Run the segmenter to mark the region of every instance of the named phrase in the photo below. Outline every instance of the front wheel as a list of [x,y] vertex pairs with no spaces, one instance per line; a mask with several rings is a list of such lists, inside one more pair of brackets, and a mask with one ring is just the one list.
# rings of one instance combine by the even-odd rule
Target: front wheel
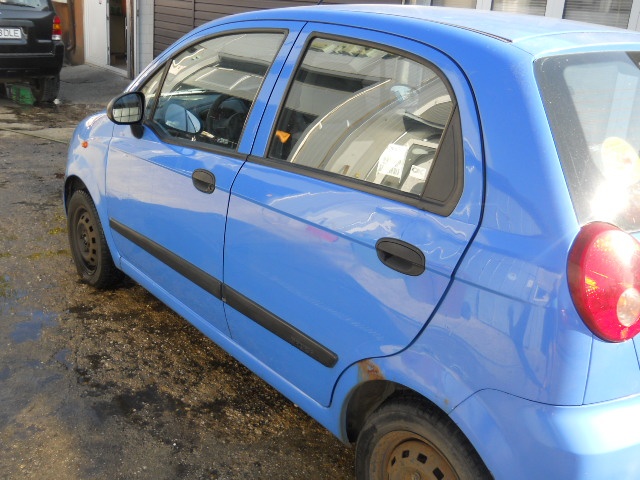
[[72,256],[78,272],[83,281],[97,288],[108,288],[113,286],[121,280],[123,275],[121,271],[116,268],[106,241],[96,208],[90,196],[87,192],[80,190],[73,193],[69,202],[67,221],[69,240]]
[[384,404],[375,411],[367,421],[358,438],[356,450],[356,476],[358,480],[407,479],[436,480],[475,480],[492,478],[475,450],[455,424],[446,416],[434,407],[415,397],[400,397]]

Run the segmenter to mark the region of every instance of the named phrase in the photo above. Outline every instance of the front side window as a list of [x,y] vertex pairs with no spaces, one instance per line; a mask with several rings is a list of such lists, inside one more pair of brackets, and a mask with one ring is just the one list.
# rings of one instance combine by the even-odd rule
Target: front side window
[[316,38],[311,43],[297,72],[280,115],[270,146],[270,157],[323,172],[338,178],[347,178],[356,183],[364,184],[417,197],[421,196],[432,172],[443,138],[452,119],[455,105],[447,85],[433,68],[398,54],[371,47],[336,40]]
[[171,61],[160,94],[157,98],[151,123],[163,134],[171,137],[236,150],[238,146],[246,118],[262,82],[282,43],[284,37],[282,33],[243,33],[219,37],[191,46]]
[[537,61],[537,74],[564,171],[578,218],[581,223],[597,220],[611,222],[628,231],[640,231],[640,52],[602,52],[569,55],[545,58]]

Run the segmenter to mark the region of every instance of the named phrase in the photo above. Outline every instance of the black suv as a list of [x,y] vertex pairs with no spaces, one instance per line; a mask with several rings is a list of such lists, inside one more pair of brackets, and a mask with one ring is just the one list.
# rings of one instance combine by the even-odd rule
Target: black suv
[[43,102],[53,101],[58,94],[60,83],[60,73],[64,58],[64,47],[61,37],[61,25],[50,0],[0,0],[0,85],[2,93],[5,93],[3,83],[20,82],[29,82],[36,101]]

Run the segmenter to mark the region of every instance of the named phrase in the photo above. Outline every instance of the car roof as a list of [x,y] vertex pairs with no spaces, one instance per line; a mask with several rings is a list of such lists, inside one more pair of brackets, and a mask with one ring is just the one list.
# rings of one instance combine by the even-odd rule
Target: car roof
[[635,49],[640,51],[640,32],[600,25],[559,19],[549,17],[469,9],[408,5],[325,5],[265,10],[241,14],[234,18],[248,20],[263,19],[308,21],[352,25],[399,34],[419,40],[427,38],[427,30],[433,30],[453,36],[465,43],[470,42],[483,43],[488,40],[516,47],[534,56],[538,56],[559,51],[578,51],[620,47],[625,48],[635,44]]

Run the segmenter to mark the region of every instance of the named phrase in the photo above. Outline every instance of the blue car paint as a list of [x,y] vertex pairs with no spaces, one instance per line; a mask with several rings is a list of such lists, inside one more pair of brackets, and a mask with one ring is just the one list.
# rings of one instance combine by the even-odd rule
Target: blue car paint
[[[404,348],[423,326],[448,282],[448,277],[437,271],[428,271],[418,277],[406,277],[383,266],[377,258],[374,246],[377,238],[388,237],[416,240],[422,232],[437,236],[438,225],[430,225],[409,209],[400,207],[394,202],[383,202],[373,197],[367,202],[359,195],[318,182],[297,180],[291,175],[276,176],[265,172],[263,168],[247,164],[236,182],[229,212],[225,261],[225,282],[338,354],[338,365],[329,369],[261,328],[254,322],[228,308],[227,314],[233,336],[244,346],[325,406],[329,403],[332,387],[341,371],[350,364],[363,358],[394,353]],[[458,244],[427,246],[435,256],[443,255],[445,261],[458,258],[464,246],[464,225],[447,222],[461,233]],[[292,195],[282,194],[285,188],[292,191]],[[373,214],[370,206],[375,202],[376,206]],[[265,183],[276,190],[265,189]],[[435,261],[428,255],[427,263]]]
[[[640,377],[638,339],[617,345],[595,340],[576,313],[566,287],[566,255],[578,228],[533,74],[533,61],[551,53],[587,51],[598,45],[604,49],[637,49],[639,35],[590,25],[497,15],[482,15],[458,10],[351,6],[262,12],[244,15],[193,31],[188,37],[242,25],[242,19],[256,19],[252,27],[276,20],[303,20],[312,15],[325,24],[334,23],[338,11],[344,12],[340,23],[355,25],[362,23],[358,10],[377,9],[381,15],[366,19],[369,36],[379,30],[397,30],[408,38],[418,38],[451,59],[451,66],[443,68],[462,107],[466,160],[484,158],[484,165],[467,163],[466,176],[484,176],[486,185],[482,224],[429,325],[408,345],[389,341],[390,350],[377,352],[380,358],[364,358],[352,364],[339,364],[340,374],[324,381],[330,397],[310,384],[289,381],[286,374],[307,368],[307,364],[286,365],[284,360],[274,366],[255,354],[261,347],[241,345],[198,317],[187,305],[126,260],[122,265],[125,271],[299,405],[343,440],[347,440],[345,422],[348,400],[362,383],[384,379],[413,388],[450,414],[481,455],[496,478],[558,478],[637,477],[640,469],[638,430]],[[268,223],[282,221],[273,215],[273,206],[253,188],[269,177],[257,164],[245,164],[237,185],[240,196],[231,200],[234,212],[228,221],[233,234],[228,240],[227,249],[251,240],[242,235],[249,224],[260,225],[271,236],[267,245],[278,249],[278,230]],[[254,145],[246,136],[239,151],[259,155],[266,150],[271,124],[302,45],[293,48],[289,62],[275,62],[284,79],[276,84],[276,64],[267,78],[248,124],[257,133]],[[88,131],[80,127],[70,153],[68,176],[75,175],[87,182],[104,225],[108,218],[100,199],[104,193],[103,183],[90,172],[100,171],[109,134],[103,130],[104,140],[92,137],[91,151],[75,154]],[[293,222],[291,216],[283,218],[296,233],[299,245],[344,242],[344,236],[334,234],[335,226]],[[226,306],[233,333],[257,335],[255,344],[267,338]],[[404,16],[433,17],[437,22],[462,24],[457,30],[437,23],[416,24]],[[364,242],[358,241],[355,253],[370,270],[374,267]],[[242,272],[240,259],[233,259],[224,281],[237,279]],[[511,44],[472,32],[484,27],[498,37],[511,38]],[[179,43],[155,62],[157,66],[183,45]],[[314,211],[293,204],[299,216]],[[462,202],[456,210],[461,213],[474,206]],[[113,255],[120,254],[107,232]],[[537,165],[536,169],[523,169],[521,165]],[[567,33],[547,32],[555,27]],[[487,57],[496,63],[487,69]],[[545,202],[532,201],[542,196]]]
[[[120,223],[157,243],[206,273],[221,280],[223,273],[223,251],[227,204],[231,185],[243,161],[194,149],[164,144],[150,129],[146,129],[142,138],[135,138],[129,126],[116,126],[110,146],[106,175],[107,187],[106,196],[109,219]],[[114,233],[114,241],[117,250],[133,266],[141,270],[163,289],[171,292],[177,301],[190,306],[194,313],[223,331],[229,333],[221,301],[202,288],[194,286],[192,282],[118,233]],[[197,169],[214,170],[216,174],[216,188],[212,194],[206,194],[193,188],[191,173]]]
[[640,369],[636,370],[632,368],[621,368],[621,366],[632,366],[638,362],[636,341],[612,344],[596,338],[593,343],[591,355],[591,365],[583,404],[592,404],[636,394],[640,389]]
[[[104,194],[104,173],[106,165],[106,157],[114,126],[108,119],[104,113],[97,113],[86,118],[76,127],[72,136],[66,169],[66,177],[75,176],[86,180],[87,186],[91,194],[96,196],[95,203],[100,204]],[[86,141],[87,145],[82,144]]]
[[560,406],[534,402],[494,390],[483,390],[471,397],[451,413],[451,418],[458,424],[468,425],[470,429],[467,434],[489,466],[495,478],[550,479],[582,479],[615,478],[634,479],[640,477],[640,462],[638,458],[638,432],[640,428],[640,394],[587,406]]
[[[114,127],[113,123],[109,121],[104,113],[97,113],[86,118],[75,128],[70,145],[65,175],[67,183],[74,179],[80,179],[92,197],[102,223],[108,219],[105,201],[105,173],[107,162],[107,154]],[[117,262],[118,254],[112,241],[109,229],[105,229],[105,234],[115,262]],[[69,200],[65,196],[65,202]]]
[[[482,162],[472,153],[480,150],[478,135],[469,139],[464,193],[456,210],[446,218],[304,176],[248,162],[243,167],[234,186],[229,208],[225,255],[225,282],[337,353],[340,362],[332,369],[328,369],[231,308],[226,309],[233,337],[246,348],[323,405],[329,405],[333,385],[343,368],[361,359],[393,354],[405,348],[425,325],[448,285],[451,277],[478,224],[482,199]],[[376,257],[375,242],[382,237],[399,238],[420,247],[426,257],[427,271],[419,277],[408,277],[383,266]],[[322,27],[324,34],[348,36],[359,33],[361,38],[418,54],[453,72],[457,67],[437,52],[405,39],[353,31],[348,28],[309,23],[303,31],[293,52],[301,51],[311,35]],[[297,58],[292,55],[273,94],[252,154],[262,156],[281,94],[286,89]],[[473,104],[467,90],[457,85],[463,98],[463,110],[473,112]],[[464,127],[473,133],[478,131],[476,118],[465,117]],[[316,278],[309,281],[307,272],[314,272]]]

